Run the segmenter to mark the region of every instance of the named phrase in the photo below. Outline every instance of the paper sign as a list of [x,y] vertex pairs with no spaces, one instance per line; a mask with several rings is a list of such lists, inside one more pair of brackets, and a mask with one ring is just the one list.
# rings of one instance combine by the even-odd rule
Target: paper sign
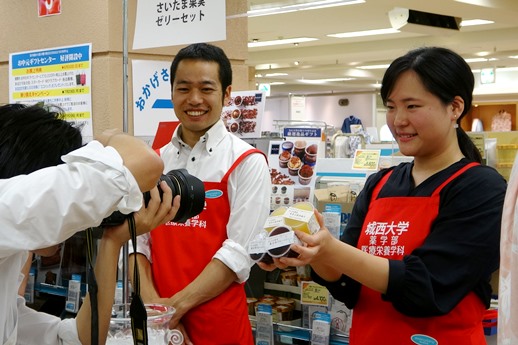
[[301,288],[302,292],[301,295],[301,304],[308,304],[317,305],[328,306],[329,294],[328,289],[314,282],[309,282],[301,281]]
[[137,4],[135,31],[133,49],[139,49],[172,46],[201,42],[225,41],[226,37],[226,11],[225,0],[195,1],[177,1],[139,0]]
[[373,170],[377,172],[380,158],[380,150],[364,150],[360,149],[356,150],[353,161],[352,169],[365,170]]

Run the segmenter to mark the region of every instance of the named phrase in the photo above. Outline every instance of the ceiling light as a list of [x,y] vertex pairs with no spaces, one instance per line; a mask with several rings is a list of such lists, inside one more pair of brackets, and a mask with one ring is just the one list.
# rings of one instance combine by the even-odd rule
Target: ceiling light
[[370,69],[387,69],[389,66],[389,64],[384,64],[380,65],[371,65],[359,66],[356,68],[361,69],[367,70]]
[[283,85],[286,83],[284,82],[271,82],[270,85]]
[[318,40],[317,38],[303,37],[298,38],[282,39],[277,40],[265,41],[249,42],[248,44],[248,48],[260,47],[278,45],[289,44],[306,42]]
[[460,24],[461,27],[473,26],[482,25],[493,24],[494,22],[494,21],[479,19],[474,19],[470,20],[463,20]]
[[269,73],[264,75],[266,76],[264,77],[269,77],[282,76],[286,76],[289,74],[285,73]]
[[307,10],[311,10],[332,7],[365,3],[365,0],[322,0],[318,1],[314,1],[306,3],[283,6],[278,7],[266,8],[262,8],[252,9],[247,12],[248,17],[264,16],[269,15],[273,15],[287,13],[296,11]]
[[348,32],[333,34],[329,34],[326,36],[330,37],[343,38],[360,37],[376,35],[380,35],[398,33],[401,31],[391,28],[387,28],[385,29],[368,30],[364,31]]
[[515,56],[509,56],[509,58],[514,59],[518,59],[518,55],[513,55]]
[[491,58],[489,59],[481,57],[479,58],[468,58],[464,60],[468,63],[481,62],[495,61],[498,59],[494,58]]
[[332,82],[345,81],[355,80],[357,78],[331,78],[327,79],[303,79],[297,80],[302,83],[313,84],[323,84],[328,82]]

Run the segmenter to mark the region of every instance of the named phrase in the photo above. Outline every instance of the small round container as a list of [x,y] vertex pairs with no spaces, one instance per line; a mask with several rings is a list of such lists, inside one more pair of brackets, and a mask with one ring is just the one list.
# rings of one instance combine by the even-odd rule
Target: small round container
[[297,140],[299,141],[295,141],[294,146],[294,155],[298,156],[302,160],[305,154],[306,144],[307,144],[306,141],[302,140]]
[[301,159],[297,156],[292,156],[290,160],[287,162],[288,172],[291,176],[298,176],[298,172],[301,167],[302,167],[302,163]]
[[283,216],[287,209],[288,208],[284,206],[280,206],[271,212],[265,223],[264,229],[269,233],[272,230],[276,227],[282,225],[284,225],[284,218]]
[[290,270],[281,273],[281,281],[283,285],[296,286],[297,284],[297,277],[298,275],[296,271],[294,270]]
[[260,231],[254,238],[254,239],[249,242],[248,249],[249,257],[255,262],[262,262],[266,264],[273,264],[273,259],[269,254],[266,249],[266,241],[269,234],[265,231]]
[[231,114],[232,118],[237,120],[238,119],[241,117],[241,110],[236,108],[236,109],[233,110]]
[[[270,245],[268,249],[268,253],[274,258],[283,257],[296,257],[300,254],[290,249],[291,244],[301,244],[301,242],[298,238],[293,232],[291,228],[287,226],[278,226],[272,230],[269,234],[269,240]],[[291,231],[291,235],[287,234]]]
[[279,155],[279,167],[283,168],[287,168],[288,167],[288,163],[290,160],[292,156],[290,152],[288,151],[282,151]]
[[293,320],[293,313],[294,307],[290,305],[282,305],[276,304],[273,308],[277,315],[277,321],[289,321]]
[[[285,214],[285,224],[294,230],[299,230],[305,232],[309,234],[313,233],[314,229],[312,228],[318,225],[314,215],[314,207],[312,203],[303,201],[305,202],[298,202],[291,206],[294,210],[288,210]],[[292,211],[298,211],[296,212],[290,212]]]
[[281,147],[283,151],[287,151],[291,153],[293,149],[294,143],[290,141],[286,141],[282,143]]
[[229,128],[230,132],[234,133],[238,132],[239,128],[239,124],[236,122],[232,122],[229,126]]
[[298,173],[299,183],[302,185],[307,185],[311,182],[314,172],[312,167],[306,164],[304,164],[301,168]]
[[[176,311],[173,307],[161,304],[146,304],[145,306],[147,313],[147,324],[148,344],[169,345],[171,340],[173,344],[182,344],[177,342],[173,341],[172,337],[177,338],[177,334],[168,329],[169,321]],[[134,344],[131,325],[131,318],[129,317],[130,303],[126,304],[115,304],[113,307],[112,317],[110,321],[110,325],[106,343],[108,345],[122,345],[126,344],[130,345]]]

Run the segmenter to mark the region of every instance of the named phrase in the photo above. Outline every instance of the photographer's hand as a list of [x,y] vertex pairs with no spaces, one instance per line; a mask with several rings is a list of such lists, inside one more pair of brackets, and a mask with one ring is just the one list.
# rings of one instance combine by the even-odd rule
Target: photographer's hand
[[160,225],[172,220],[174,218],[180,207],[180,196],[178,195],[173,198],[172,191],[165,181],[160,181],[160,189],[164,192],[161,199],[157,186],[150,191],[150,199],[147,206],[143,205],[141,209],[137,212],[134,215],[137,228],[137,235],[139,235],[150,231]]

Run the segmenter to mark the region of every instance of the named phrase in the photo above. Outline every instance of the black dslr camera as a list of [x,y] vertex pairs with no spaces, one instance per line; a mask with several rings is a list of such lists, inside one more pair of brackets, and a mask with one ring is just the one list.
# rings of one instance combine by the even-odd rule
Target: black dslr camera
[[[203,210],[205,202],[205,189],[202,181],[188,173],[186,169],[176,169],[170,171],[166,174],[161,176],[157,184],[160,196],[162,199],[163,192],[159,186],[160,181],[165,181],[171,189],[173,194],[173,199],[177,195],[181,195],[180,207],[172,221],[175,222],[183,223],[190,218],[199,214]],[[100,226],[113,226],[122,224],[125,220],[127,216],[118,211],[116,211],[103,220]],[[147,205],[151,197],[149,192],[143,193],[145,205]]]

